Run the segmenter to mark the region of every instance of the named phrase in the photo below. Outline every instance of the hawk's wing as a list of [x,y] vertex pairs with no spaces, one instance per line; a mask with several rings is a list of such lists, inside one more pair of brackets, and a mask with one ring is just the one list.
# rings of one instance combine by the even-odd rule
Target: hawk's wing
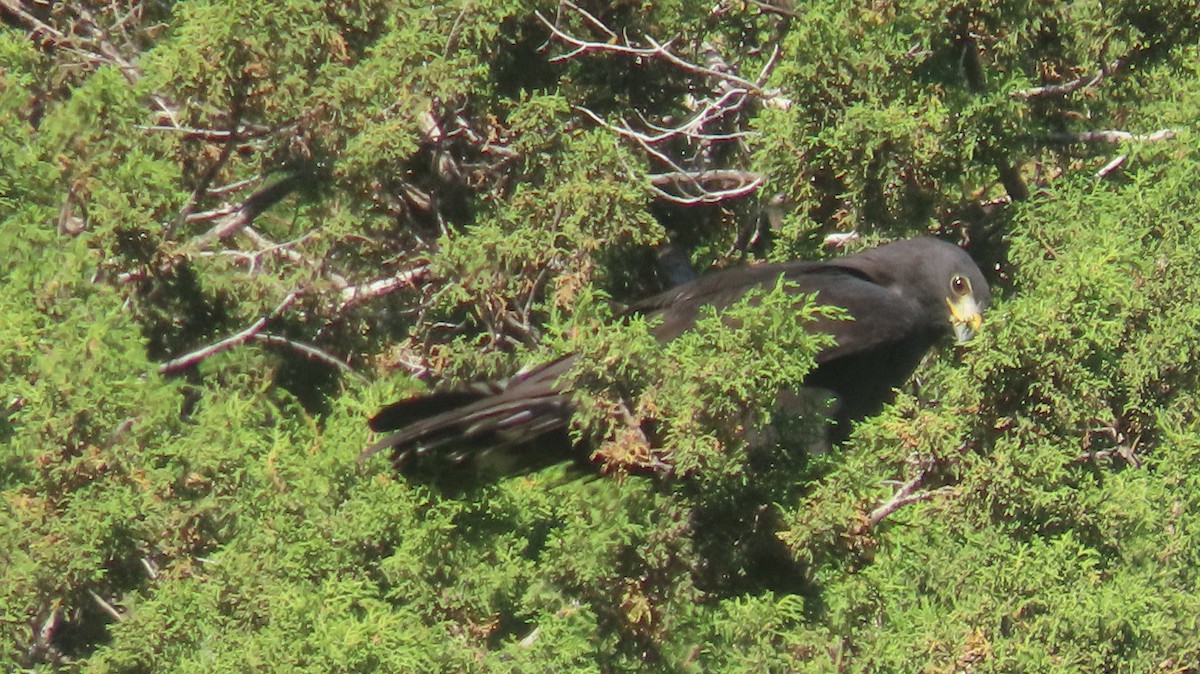
[[892,289],[878,283],[860,270],[835,263],[806,262],[802,261],[762,265],[718,272],[674,288],[635,305],[633,311],[662,317],[662,322],[655,330],[656,337],[664,341],[672,339],[694,325],[704,305],[710,305],[720,310],[738,300],[755,287],[770,289],[783,276],[793,292],[816,296],[816,303],[843,308],[848,317],[839,319],[820,317],[811,322],[811,331],[832,334],[837,343],[823,350],[815,359],[820,363],[906,341],[919,329],[920,309],[915,302]]

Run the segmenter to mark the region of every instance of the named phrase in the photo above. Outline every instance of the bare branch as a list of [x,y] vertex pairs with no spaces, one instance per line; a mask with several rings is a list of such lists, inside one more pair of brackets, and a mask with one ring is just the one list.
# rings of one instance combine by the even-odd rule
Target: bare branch
[[1075,456],[1069,463],[1085,463],[1115,457],[1120,458],[1133,468],[1140,468],[1142,464],[1140,457],[1137,456],[1135,448],[1131,445],[1121,444],[1112,448],[1101,450],[1082,452]]
[[87,592],[96,604],[107,614],[115,620],[120,621],[126,617],[111,604],[94,591],[88,588]]
[[341,290],[340,302],[337,310],[341,311],[360,302],[387,294],[406,286],[410,287],[424,279],[428,272],[428,265],[421,265],[396,275],[360,285],[345,287]]
[[1064,97],[1082,88],[1090,87],[1096,84],[1107,75],[1112,73],[1119,69],[1124,63],[1124,57],[1114,60],[1093,74],[1082,76],[1073,80],[1057,84],[1046,85],[1017,90],[1009,93],[1011,97],[1028,100],[1051,97]]
[[823,241],[823,246],[834,248],[840,248],[860,238],[858,231],[851,231],[849,232],[836,232],[826,235]]
[[191,240],[186,247],[191,248],[201,248],[213,241],[223,239],[249,224],[261,213],[297,189],[303,181],[304,177],[302,173],[294,173],[268,185],[262,186],[245,199],[239,206],[225,217],[213,228]]
[[354,376],[365,379],[346,362],[313,345],[291,339],[278,335],[263,333],[259,333],[249,336],[252,340],[274,345],[287,347],[294,350],[311,359],[328,364]]
[[293,240],[279,244],[268,239],[258,232],[254,227],[248,225],[242,228],[241,233],[258,247],[260,254],[275,253],[280,255],[295,264],[316,269],[328,279],[339,290],[349,285],[345,277],[329,269],[325,269],[318,261],[310,260],[294,249],[295,246],[317,235],[317,231],[309,232]]
[[[686,204],[712,203],[749,194],[758,189],[765,180],[762,176],[751,172],[738,170],[715,170],[699,172],[674,172],[662,174],[652,174],[648,176],[654,192],[664,199],[675,203]],[[700,193],[694,196],[683,196],[670,193],[660,188],[668,185],[675,186],[680,184],[693,186]],[[712,190],[706,187],[705,183],[734,183],[733,187],[720,190]]]
[[237,191],[262,180],[257,176],[241,179],[222,186],[210,188],[207,192],[208,197],[222,196],[229,193]]
[[149,557],[143,556],[140,561],[148,576],[152,580],[157,580],[159,576],[158,565]]
[[[101,60],[115,65],[129,83],[134,84],[141,78],[142,74],[139,68],[121,53],[120,49],[112,43],[103,27],[95,19],[91,12],[84,5],[76,4],[75,10],[80,20],[75,27],[82,35],[90,48],[99,54]],[[157,107],[164,112],[173,125],[178,125],[176,113],[177,106],[158,93],[151,93],[150,97]]]
[[1105,177],[1117,169],[1124,163],[1127,158],[1127,155],[1122,154],[1117,156],[1098,170],[1095,175],[1098,178],[1103,178]]
[[561,0],[560,4],[565,5],[576,11],[591,25],[607,35],[609,38],[614,40],[618,38],[618,35],[606,26],[606,25],[593,15],[569,0]]
[[791,18],[797,18],[801,15],[788,0],[779,0],[776,2],[764,2],[761,0],[751,0],[750,3],[767,13],[777,14],[784,17]]
[[701,129],[709,123],[737,110],[741,109],[748,91],[743,88],[725,88],[720,98],[710,101],[705,101],[698,111],[691,119],[675,128],[669,128],[659,127],[665,134],[657,140],[663,140],[685,132],[689,137],[707,140],[726,140],[743,138],[753,134],[746,132],[740,132],[716,134],[703,134]]
[[866,525],[867,529],[876,527],[885,519],[903,506],[913,503],[924,501],[945,494],[951,494],[955,492],[954,487],[945,487],[924,491],[916,491],[922,484],[926,476],[926,472],[923,468],[918,474],[901,485],[889,499],[871,511]]
[[196,213],[189,213],[184,217],[185,221],[191,223],[206,222],[220,219],[238,212],[241,208],[241,204],[234,204],[226,203],[217,208]]
[[755,81],[756,85],[760,87],[764,86],[768,77],[775,66],[782,52],[782,45],[777,41],[772,47],[772,51],[766,62],[760,70],[759,74]]
[[260,260],[265,256],[271,254],[277,254],[299,264],[309,265],[309,261],[291,248],[302,243],[315,236],[317,232],[311,231],[290,241],[282,243],[273,243],[248,226],[242,232],[257,246],[257,250],[248,251],[238,250],[203,251],[197,254],[204,256],[225,256],[232,257],[246,261],[248,265],[248,272],[252,274],[258,271]]
[[[627,55],[644,58],[652,58],[660,55],[656,49],[635,47],[626,44],[620,44],[604,42],[594,42],[581,39],[564,32],[542,14],[539,10],[535,10],[534,14],[552,34],[563,42],[575,48],[574,50],[566,54],[550,58],[551,63],[570,59],[586,51],[602,51]],[[612,34],[611,30],[604,28],[605,32]],[[594,21],[596,17],[588,16]]]
[[[657,135],[652,136],[635,131],[623,120],[621,126],[610,124],[588,109],[580,106],[575,107],[602,126],[621,136],[632,140],[651,156],[674,170],[667,173],[648,175],[652,190],[662,198],[676,203],[685,204],[713,203],[751,193],[761,186],[764,177],[750,172],[733,169],[694,172],[685,170],[667,155],[654,148],[654,144],[673,136],[684,134],[696,139],[696,134],[686,133],[687,124],[675,129],[667,129]],[[699,193],[693,196],[683,196],[672,194],[660,188],[665,185],[675,185],[682,183],[691,184]],[[727,190],[711,191],[705,188],[702,183],[734,181],[737,185]],[[721,139],[738,137],[745,134],[726,134]]]
[[227,142],[232,136],[243,140],[265,136],[275,131],[279,131],[284,129],[272,129],[266,126],[254,124],[241,124],[235,129],[210,129],[169,125],[138,125],[134,127],[141,130],[179,133],[185,138],[191,140],[200,140],[210,142]]
[[740,187],[750,183],[762,184],[763,176],[753,172],[733,169],[715,169],[715,170],[696,172],[675,172],[659,174],[650,174],[648,177],[653,185],[660,186],[676,184],[682,182],[699,185],[703,183],[731,183]]
[[767,93],[754,83],[729,72],[723,72],[682,59],[670,51],[671,39],[664,43],[660,43],[650,36],[643,36],[650,47],[634,47],[627,42],[622,44],[584,40],[562,31],[539,11],[535,11],[535,16],[561,41],[573,48],[570,52],[550,58],[551,63],[572,59],[586,52],[604,52],[621,54],[639,58],[662,59],[667,61],[687,72],[703,75],[727,82],[744,89],[757,96],[770,97]]
[[66,37],[61,31],[41,21],[35,16],[26,11],[22,3],[16,0],[0,0],[0,8],[14,16],[22,23],[28,27],[34,35],[43,34],[55,41],[62,41]]
[[228,132],[223,141],[218,155],[201,174],[193,189],[189,198],[180,211],[176,219],[176,224],[181,219],[186,219],[205,196],[209,187],[223,168],[229,162],[241,140],[237,130],[242,126],[241,121],[245,102],[248,94],[244,84],[239,83],[233,92],[228,117]]
[[[704,98],[689,98],[684,102],[690,113],[682,123],[660,124],[642,117],[637,131],[625,118],[611,123],[585,107],[575,106],[577,110],[602,127],[636,144],[662,172],[647,176],[651,191],[664,200],[680,204],[714,203],[752,193],[763,183],[761,176],[734,169],[697,172],[695,164],[705,162],[714,155],[712,149],[715,143],[739,142],[753,134],[734,126],[749,99],[763,102],[779,95],[762,87],[782,50],[776,43],[755,82],[739,76],[713,45],[706,42],[700,46],[703,64],[684,59],[672,52],[670,40],[661,43],[649,36],[643,36],[643,46],[633,44],[628,38],[618,39],[618,33],[569,0],[563,0],[558,6],[574,11],[588,26],[605,34],[605,41],[587,40],[568,33],[539,12],[534,13],[551,33],[551,38],[569,47],[571,51],[549,59],[554,62],[570,59],[586,53],[613,53],[640,59],[654,59],[666,62],[685,73],[711,79],[712,96]],[[693,148],[697,161],[682,161],[672,158],[661,147],[668,142],[673,147]],[[722,189],[711,189],[714,183],[722,185]],[[637,176],[643,171],[630,169]]]
[[1173,139],[1178,134],[1175,129],[1165,128],[1146,134],[1137,133],[1119,130],[1106,130],[1075,132],[1063,132],[1051,134],[1047,139],[1051,142],[1060,143],[1117,143],[1125,141],[1150,142],[1155,142]]
[[644,36],[656,52],[660,53],[661,57],[685,71],[708,76],[720,81],[733,84],[748,91],[756,96],[769,97],[768,93],[764,91],[752,82],[730,72],[724,72],[692,63],[677,56],[667,49],[669,42],[661,45],[649,36]]
[[261,317],[245,329],[231,336],[210,345],[171,360],[160,365],[158,369],[159,374],[167,374],[184,369],[214,354],[247,341],[263,330],[268,322],[282,313],[297,299],[298,295],[297,291],[292,291],[269,313]]
[[195,238],[189,243],[189,247],[201,247],[212,241],[222,239],[232,234],[248,224],[254,219],[241,207],[232,210],[229,214],[222,218],[218,225],[207,232]]
[[1088,436],[1099,435],[1109,439],[1113,443],[1109,448],[1098,450],[1081,452],[1068,463],[1077,463],[1094,461],[1115,456],[1120,458],[1133,468],[1140,468],[1143,462],[1137,453],[1140,442],[1140,434],[1131,438],[1120,428],[1123,424],[1119,421],[1108,421],[1101,419],[1094,419],[1101,425],[1088,431]]

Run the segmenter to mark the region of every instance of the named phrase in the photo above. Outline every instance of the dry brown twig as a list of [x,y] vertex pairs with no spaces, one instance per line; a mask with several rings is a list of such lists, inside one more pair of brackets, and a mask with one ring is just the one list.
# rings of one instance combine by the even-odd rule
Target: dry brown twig
[[[311,231],[299,237],[283,243],[275,243],[266,239],[251,228],[246,228],[243,233],[247,235],[256,246],[255,250],[242,250],[234,249],[215,251],[200,251],[198,255],[208,257],[220,256],[233,258],[246,261],[248,268],[248,273],[253,274],[260,271],[261,262],[264,257],[271,255],[278,255],[294,262],[304,262],[303,257],[297,252],[293,248],[316,236],[317,232]],[[255,236],[249,237],[252,231]]]
[[[893,482],[899,484],[893,495],[870,511],[865,522],[860,523],[860,530],[866,531],[874,528],[899,509],[910,504],[929,500],[940,496],[957,494],[957,489],[950,485],[929,489],[923,489],[926,480],[938,465],[935,460],[914,455],[909,458],[908,464],[916,470],[915,474],[903,483]],[[955,451],[960,453],[966,449],[968,444],[964,443]]]
[[739,76],[710,43],[701,44],[703,64],[683,59],[672,50],[674,39],[661,42],[650,36],[643,36],[641,46],[623,37],[596,17],[569,0],[562,0],[560,7],[580,17],[584,24],[603,35],[603,40],[589,40],[568,32],[539,12],[534,13],[551,35],[551,39],[566,46],[569,51],[550,58],[550,62],[560,62],[593,53],[619,54],[639,60],[661,60],[688,74],[712,80],[713,94],[707,99],[690,101],[691,114],[679,124],[662,124],[642,118],[638,130],[626,119],[610,122],[591,110],[581,106],[574,107],[598,125],[635,144],[651,159],[664,165],[667,170],[645,176],[650,190],[663,200],[686,205],[718,202],[751,194],[763,183],[762,177],[748,171],[722,170],[688,170],[661,148],[669,142],[697,148],[696,157],[707,158],[714,143],[740,142],[753,134],[737,128],[726,128],[752,100],[762,104],[788,105],[778,93],[764,89],[764,83],[782,51],[778,43],[773,45],[769,57],[754,82]]
[[[623,43],[584,40],[560,29],[539,11],[535,11],[535,15],[555,37],[572,48],[570,52],[549,58],[551,62],[567,61],[589,52],[607,52],[648,59],[662,59],[689,73],[715,78],[745,89],[756,95],[765,96],[770,95],[754,83],[729,72],[724,72],[691,62],[677,56],[669,49],[673,40],[660,43],[650,36],[643,36],[650,47],[635,47],[627,41]],[[560,3],[569,7],[590,19],[590,23],[601,26],[611,39],[617,35],[601,24],[592,15],[588,14],[569,1]]]
[[1010,97],[1031,100],[1039,98],[1062,97],[1069,95],[1080,89],[1091,87],[1100,82],[1103,78],[1119,69],[1124,64],[1125,58],[1118,58],[1103,66],[1094,73],[1082,76],[1064,83],[1045,85],[1017,90],[1009,93]]
[[925,491],[917,491],[926,477],[926,473],[923,468],[917,475],[900,485],[890,498],[872,510],[868,517],[868,528],[873,528],[877,526],[885,519],[899,509],[906,505],[931,499],[942,495],[951,494],[957,491],[952,487],[947,486]]
[[[109,64],[115,66],[129,83],[133,84],[141,78],[142,72],[122,51],[109,34],[109,28],[115,29],[125,34],[125,49],[132,49],[125,25],[141,10],[136,3],[124,16],[119,18],[108,28],[104,27],[86,6],[79,2],[65,5],[66,10],[74,12],[69,28],[63,30],[38,19],[27,3],[16,0],[0,0],[0,13],[7,13],[28,29],[32,37],[78,54],[85,63]],[[151,93],[150,98],[158,109],[173,125],[178,126],[177,106],[164,97],[156,93]]]
[[[657,149],[655,145],[679,136],[686,136],[691,139],[705,141],[734,139],[748,134],[703,134],[689,129],[700,129],[707,120],[699,123],[696,118],[675,128],[653,127],[656,133],[648,134],[634,130],[625,119],[618,125],[609,123],[590,110],[581,106],[575,106],[576,110],[580,111],[599,125],[637,144],[643,151],[669,168],[669,172],[647,175],[651,190],[664,200],[687,205],[703,203],[714,203],[754,192],[763,182],[762,176],[751,172],[731,169],[704,171],[690,171],[683,168],[670,156]],[[735,186],[715,191],[709,189],[704,185],[715,181],[727,182],[732,177],[739,181]],[[677,187],[681,193],[669,192],[665,190],[667,186]]]
[[159,374],[169,374],[186,368],[214,354],[247,341],[262,331],[270,320],[278,316],[288,309],[298,297],[298,293],[293,291],[288,293],[276,307],[256,320],[249,326],[241,331],[224,339],[161,364],[158,369]]
[[1095,450],[1088,449],[1080,453],[1067,463],[1078,463],[1091,462],[1114,457],[1120,458],[1133,468],[1141,468],[1142,460],[1138,454],[1141,443],[1141,434],[1131,437],[1120,427],[1124,425],[1118,421],[1107,421],[1098,418],[1094,420],[1098,425],[1088,430],[1085,436],[1087,444],[1091,444],[1090,438],[1094,436],[1101,436],[1111,442],[1111,446],[1103,449]]

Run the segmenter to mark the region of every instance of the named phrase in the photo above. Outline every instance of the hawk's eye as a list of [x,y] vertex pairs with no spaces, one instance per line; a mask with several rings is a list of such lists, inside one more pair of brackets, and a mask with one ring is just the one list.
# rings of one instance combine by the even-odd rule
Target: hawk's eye
[[970,283],[963,275],[955,275],[951,281],[951,288],[954,293],[959,296],[967,294],[971,289]]

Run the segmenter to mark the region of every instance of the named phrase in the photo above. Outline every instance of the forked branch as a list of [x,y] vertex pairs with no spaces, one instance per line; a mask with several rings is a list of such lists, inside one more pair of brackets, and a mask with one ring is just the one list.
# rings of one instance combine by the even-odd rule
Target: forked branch
[[283,313],[298,298],[298,293],[294,291],[288,293],[280,303],[270,312],[262,316],[246,328],[233,335],[207,346],[161,364],[158,369],[159,374],[169,374],[186,368],[214,354],[242,343],[254,337],[264,329],[269,321]]
[[[639,61],[654,60],[666,63],[687,75],[700,77],[710,81],[711,93],[708,97],[689,97],[683,102],[689,113],[682,121],[659,122],[641,117],[634,124],[624,118],[611,121],[580,105],[575,109],[612,133],[635,144],[657,169],[657,173],[646,175],[649,189],[662,200],[687,205],[718,202],[754,193],[763,182],[761,176],[742,170],[712,167],[718,144],[734,144],[744,153],[744,140],[753,134],[743,128],[744,111],[749,103],[786,107],[789,103],[776,92],[765,89],[764,85],[781,52],[778,42],[763,50],[769,56],[754,82],[739,75],[711,43],[700,44],[700,59],[690,60],[679,56],[673,47],[674,39],[660,41],[646,34],[638,44],[569,0],[561,0],[560,8],[576,15],[588,29],[600,35],[596,40],[575,35],[540,13],[534,13],[550,33],[550,41],[567,47],[567,52],[551,57],[550,61],[564,61],[592,54],[622,55]],[[682,147],[690,153],[690,159],[677,158]]]

